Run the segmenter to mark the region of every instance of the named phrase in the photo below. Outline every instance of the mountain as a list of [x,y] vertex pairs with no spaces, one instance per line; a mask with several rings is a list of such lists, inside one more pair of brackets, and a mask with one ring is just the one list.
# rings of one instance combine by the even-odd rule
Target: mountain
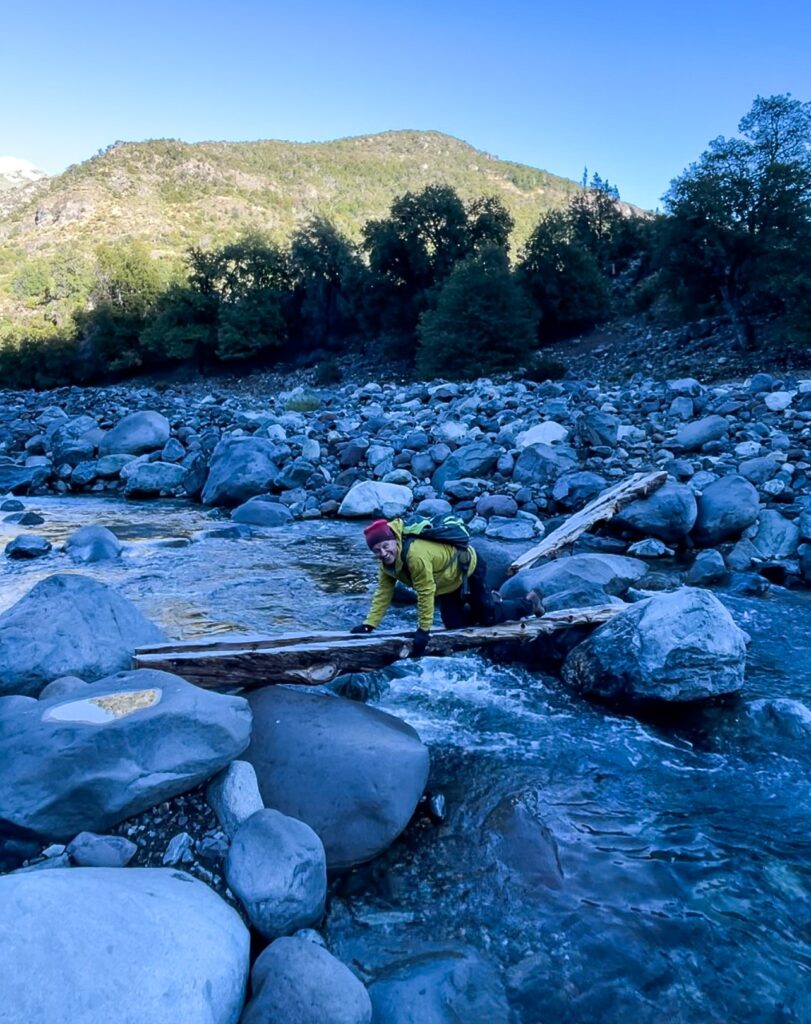
[[46,173],[42,171],[30,162],[12,157],[0,157],[0,191],[13,189],[47,177]]

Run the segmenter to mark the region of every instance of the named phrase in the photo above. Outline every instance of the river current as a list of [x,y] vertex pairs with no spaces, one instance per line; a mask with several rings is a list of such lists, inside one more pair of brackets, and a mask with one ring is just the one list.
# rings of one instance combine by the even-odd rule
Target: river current
[[[334,882],[325,930],[332,950],[363,973],[389,959],[431,946],[472,946],[499,967],[520,1024],[623,1024],[634,1022],[807,1022],[811,1017],[811,600],[807,594],[778,591],[763,599],[719,595],[750,638],[746,689],[737,700],[686,714],[647,720],[616,714],[571,694],[554,678],[470,655],[405,663],[360,680],[375,705],[411,723],[431,749],[430,792],[446,814],[429,816],[426,802],[402,837],[382,858]],[[44,497],[25,500],[46,522],[32,529],[55,543],[51,555],[32,562],[3,561],[0,613],[16,602],[36,581],[56,572],[79,572],[113,585],[176,639],[230,632],[281,632],[349,627],[364,615],[376,572],[357,525],[314,520],[246,537],[200,507],[180,503]],[[78,568],[57,547],[78,527],[92,523],[108,526],[126,545],[120,561]],[[394,607],[386,624],[412,624],[413,609]],[[23,529],[6,522],[0,524],[2,545]]]

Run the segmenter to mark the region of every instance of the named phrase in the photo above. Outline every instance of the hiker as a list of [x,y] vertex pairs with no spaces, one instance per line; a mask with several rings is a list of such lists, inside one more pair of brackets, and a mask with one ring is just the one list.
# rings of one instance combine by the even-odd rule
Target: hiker
[[367,544],[380,563],[377,588],[365,621],[351,629],[352,634],[369,633],[380,624],[392,601],[397,579],[416,591],[418,626],[412,641],[411,657],[421,657],[427,648],[436,602],[445,628],[452,629],[475,625],[487,626],[541,612],[540,600],[534,591],[519,601],[497,601],[486,585],[486,562],[466,540],[467,532],[459,520],[464,539],[460,542],[446,543],[438,539],[404,533],[405,525],[400,518],[389,521],[379,518],[363,530]]

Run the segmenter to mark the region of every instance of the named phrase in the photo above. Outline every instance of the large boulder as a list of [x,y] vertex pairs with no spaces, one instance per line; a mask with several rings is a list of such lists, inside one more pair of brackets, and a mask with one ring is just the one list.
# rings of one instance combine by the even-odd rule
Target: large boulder
[[595,553],[584,553],[556,559],[537,567],[522,570],[504,583],[500,590],[501,596],[508,600],[517,600],[526,596],[529,591],[534,590],[542,597],[546,607],[548,599],[558,594],[571,594],[584,593],[590,597],[585,601],[577,601],[565,607],[581,606],[585,604],[604,603],[608,596],[621,596],[629,587],[643,578],[648,570],[646,564],[640,560],[624,556]]
[[145,497],[154,497],[162,494],[171,495],[180,487],[184,479],[186,471],[184,467],[175,463],[157,461],[139,463],[126,478],[125,495],[130,498]]
[[655,537],[667,543],[677,542],[685,539],[693,528],[697,515],[697,503],[693,490],[685,485],[667,481],[665,484],[646,498],[635,501],[619,511],[612,520],[615,525],[628,528],[644,536]]
[[371,1003],[366,989],[350,970],[319,944],[300,937],[284,937],[276,940],[262,952],[255,962],[251,977],[253,998],[246,1008],[240,1024],[360,1024],[370,1024],[372,1017]]
[[244,698],[223,695],[196,687],[177,676],[154,670],[125,671],[86,686],[79,695],[21,705],[0,703],[0,761],[5,767],[0,776],[0,828],[11,826],[53,839],[68,839],[82,831],[102,831],[130,816],[195,787],[219,771],[244,750],[250,740],[251,712]]
[[249,500],[233,510],[231,517],[233,522],[265,528],[283,526],[287,525],[293,521],[293,514],[288,507],[279,501],[266,500],[264,496],[258,496]]
[[120,420],[115,427],[106,433],[99,444],[99,454],[104,455],[125,453],[137,455],[162,449],[170,437],[170,423],[161,413],[149,410],[131,413]]
[[274,446],[270,441],[257,437],[224,437],[214,449],[205,485],[202,492],[202,502],[207,505],[236,506],[256,495],[268,492],[278,479],[279,471],[274,459]]
[[505,1024],[511,1019],[505,990],[497,970],[472,948],[432,946],[427,948],[417,948],[411,957],[393,962],[378,972],[369,989],[376,1024]]
[[234,836],[226,859],[225,872],[228,885],[241,901],[254,927],[267,939],[272,940],[301,928],[317,924],[323,916],[326,896],[326,864],[323,844],[313,830],[304,823],[270,808],[259,810],[240,826]]
[[782,516],[777,510],[767,509],[761,512],[757,521],[757,531],[752,540],[752,545],[756,550],[759,557],[766,559],[788,559],[796,556],[800,538],[800,529],[796,524]]
[[0,987],[3,997],[0,1019],[10,1022],[69,1022],[96,1024],[149,1022],[156,1024],[236,1024],[241,1011],[248,968],[250,935],[236,912],[203,883],[181,871],[157,868],[85,868],[16,873],[0,877]]
[[692,536],[696,543],[702,546],[713,546],[725,540],[736,538],[758,518],[759,496],[754,486],[740,475],[734,474],[716,480],[708,485],[698,499],[696,521],[692,531]]
[[427,782],[429,753],[413,728],[396,718],[374,708],[347,700],[270,686],[248,696],[255,717],[251,743],[243,758],[254,765],[264,803],[306,823],[319,835],[325,846],[328,868],[341,869],[369,860],[385,850],[407,825]]
[[121,554],[122,545],[114,533],[104,526],[98,525],[89,525],[76,530],[68,539],[65,545],[66,552],[73,561],[87,564],[102,561],[114,560]]
[[390,519],[400,516],[408,509],[413,500],[413,494],[409,487],[403,485],[366,480],[355,483],[344,498],[338,511],[339,516],[352,517],[360,517],[381,516]]
[[455,450],[442,464],[433,475],[432,484],[437,491],[442,492],[446,481],[470,477],[475,478],[485,476],[494,468],[502,451],[500,447],[488,441],[477,441],[462,446]]
[[48,682],[61,676],[74,675],[86,680],[93,680],[130,667],[133,650],[139,646],[167,640],[163,631],[146,619],[136,606],[108,586],[77,574],[57,574],[40,581],[19,601],[0,615],[0,694],[13,693],[37,695]]
[[743,685],[746,652],[745,635],[719,600],[709,592],[692,588],[683,588],[675,592],[654,595],[626,608],[571,651],[563,666],[562,674],[566,683],[580,692],[598,699],[634,705],[662,702],[683,703],[703,700],[737,692]]
[[49,475],[49,471],[42,466],[22,466],[11,464],[2,464],[0,468],[0,494],[10,493],[15,494],[25,494],[32,488],[43,482]]
[[527,446],[520,454],[513,471],[513,479],[516,483],[543,486],[548,486],[554,483],[562,474],[575,471],[578,467],[576,461],[564,452],[545,444],[538,443]]
[[710,415],[699,420],[686,423],[677,431],[674,445],[684,451],[693,451],[701,449],[704,445],[712,441],[719,440],[727,435],[729,428],[729,421],[720,415]]

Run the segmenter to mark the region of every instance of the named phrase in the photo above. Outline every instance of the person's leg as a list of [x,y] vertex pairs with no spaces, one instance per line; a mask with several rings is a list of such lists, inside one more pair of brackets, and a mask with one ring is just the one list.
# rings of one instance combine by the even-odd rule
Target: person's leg
[[483,557],[479,554],[475,570],[468,578],[468,599],[471,624],[489,626],[499,621],[499,608],[493,597],[486,580],[487,565]]
[[459,629],[469,624],[466,620],[465,607],[460,588],[450,593],[438,596],[437,601],[443,625],[448,629]]

